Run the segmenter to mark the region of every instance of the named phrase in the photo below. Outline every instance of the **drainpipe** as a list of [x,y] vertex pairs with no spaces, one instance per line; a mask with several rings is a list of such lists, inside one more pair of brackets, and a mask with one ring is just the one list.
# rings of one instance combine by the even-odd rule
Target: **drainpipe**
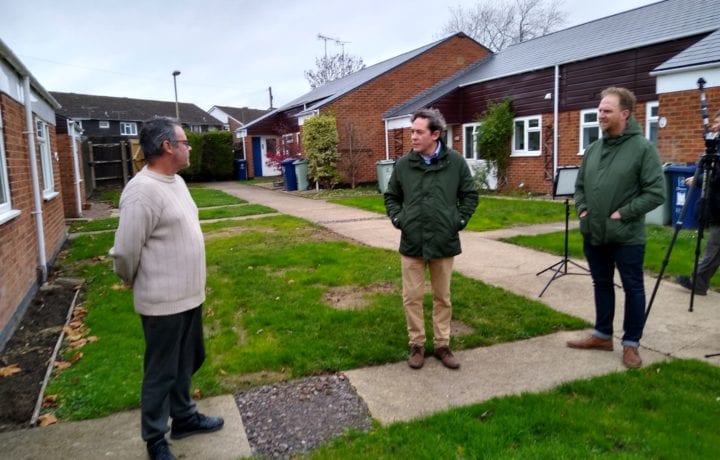
[[73,159],[74,181],[76,197],[76,209],[78,217],[82,217],[82,198],[80,186],[81,182],[79,167],[77,143],[76,130],[76,122],[67,119],[68,129],[71,133],[72,151]]
[[30,80],[30,76],[24,76],[23,82],[27,139],[32,185],[34,210],[32,213],[35,217],[37,238],[38,242],[38,260],[41,279],[41,283],[47,282],[48,270],[45,249],[44,227],[43,222],[41,192],[39,183],[36,159],[36,152],[35,131],[31,101]]
[[385,151],[386,155],[385,160],[389,160],[389,141],[388,126],[388,122],[386,118],[385,123]]
[[559,65],[555,65],[554,88],[553,93],[554,97],[553,106],[554,122],[553,131],[553,178],[556,176],[558,168],[558,138],[559,140],[558,132],[559,122],[558,118],[559,112],[559,82],[560,78],[559,71]]

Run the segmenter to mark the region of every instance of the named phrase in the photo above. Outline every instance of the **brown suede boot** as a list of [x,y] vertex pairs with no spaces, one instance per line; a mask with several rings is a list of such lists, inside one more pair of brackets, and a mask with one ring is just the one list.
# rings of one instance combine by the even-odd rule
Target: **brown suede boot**
[[582,349],[594,349],[608,351],[613,351],[613,343],[612,339],[603,339],[593,335],[591,335],[583,339],[571,340],[566,342],[567,347],[571,348]]
[[442,346],[435,349],[434,356],[441,361],[444,366],[450,369],[457,369],[460,367],[460,363],[457,359],[452,353],[448,346]]
[[423,367],[424,363],[424,346],[412,344],[410,348],[410,354],[409,358],[407,362],[409,367],[415,369],[419,369]]
[[623,346],[623,364],[628,368],[638,368],[642,366],[642,361],[639,354],[638,347],[628,346]]

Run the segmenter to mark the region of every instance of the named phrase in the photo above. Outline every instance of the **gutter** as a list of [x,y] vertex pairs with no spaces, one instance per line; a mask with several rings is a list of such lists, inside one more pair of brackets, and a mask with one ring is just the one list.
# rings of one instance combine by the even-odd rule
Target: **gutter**
[[34,122],[32,108],[30,84],[30,77],[26,74],[23,78],[23,96],[25,108],[26,127],[26,131],[28,147],[28,154],[30,165],[34,210],[32,213],[35,218],[38,247],[38,267],[41,277],[40,281],[42,285],[48,279],[48,271],[46,254],[42,208],[41,192],[38,177],[36,154],[36,144]]
[[559,127],[559,84],[560,78],[559,69],[559,65],[555,65],[554,85],[553,94],[553,117],[554,121],[553,126],[553,180],[556,176],[558,167],[558,143],[559,137],[558,133]]

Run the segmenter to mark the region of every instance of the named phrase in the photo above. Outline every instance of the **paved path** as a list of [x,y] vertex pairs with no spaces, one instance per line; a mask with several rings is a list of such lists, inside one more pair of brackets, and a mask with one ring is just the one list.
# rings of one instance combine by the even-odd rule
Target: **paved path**
[[[614,352],[570,350],[563,345],[567,339],[580,336],[586,332],[561,332],[527,340],[456,352],[463,366],[459,371],[446,370],[436,359],[428,358],[424,369],[411,371],[404,362],[352,370],[345,373],[368,406],[373,417],[383,424],[415,418],[452,407],[476,403],[497,396],[549,389],[563,382],[624,370],[621,361],[621,349],[617,333]],[[592,288],[589,276],[583,274],[562,276],[551,283],[541,299],[537,297],[552,276],[551,272],[536,274],[559,261],[558,257],[500,242],[498,238],[524,233],[532,234],[563,230],[563,223],[484,232],[462,232],[463,254],[456,258],[455,269],[464,275],[543,302],[552,308],[592,322],[594,314]],[[706,354],[720,351],[720,294],[711,291],[706,297],[695,297],[695,312],[687,313],[688,292],[671,282],[662,282],[643,338],[641,354],[645,364],[672,358],[696,358],[720,366],[720,358],[703,358]],[[42,453],[53,452],[57,458],[144,458],[144,449],[138,437],[138,410],[97,420],[62,424],[47,428],[0,434],[0,444],[8,458],[42,458]],[[364,244],[394,250],[399,246],[399,233],[383,215],[235,182],[207,184],[253,203],[266,205],[283,213],[308,220]],[[201,401],[201,406],[226,418],[226,428],[216,434],[190,438],[191,442],[174,442],[174,452],[189,458],[237,458],[251,454],[241,419],[231,395]],[[656,280],[646,277],[646,291],[651,291]],[[615,329],[622,332],[620,307]],[[570,265],[570,273],[583,273]],[[576,260],[577,265],[585,266],[584,261]]]

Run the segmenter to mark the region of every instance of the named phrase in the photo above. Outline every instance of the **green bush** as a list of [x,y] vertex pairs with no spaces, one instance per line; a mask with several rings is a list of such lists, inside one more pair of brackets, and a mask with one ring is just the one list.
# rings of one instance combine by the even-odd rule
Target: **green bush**
[[201,134],[203,138],[202,149],[201,174],[204,180],[224,180],[233,178],[234,161],[233,146],[233,137],[231,132],[225,131],[214,131]]
[[202,142],[203,138],[202,134],[186,131],[187,138],[191,147],[190,154],[190,166],[179,173],[186,179],[190,180],[200,178],[202,167]]
[[337,164],[340,158],[338,147],[339,142],[336,124],[336,118],[332,115],[320,114],[306,120],[303,127],[303,141],[308,162],[308,177],[312,180],[319,182],[323,188],[332,188],[340,181],[340,176],[337,170]]
[[514,115],[511,106],[512,103],[510,99],[506,99],[499,103],[489,103],[487,109],[478,120],[481,124],[477,141],[477,147],[482,159],[490,161],[496,167],[497,175],[497,184],[499,189],[505,184],[510,154],[511,154],[510,143],[513,131],[513,119]]

